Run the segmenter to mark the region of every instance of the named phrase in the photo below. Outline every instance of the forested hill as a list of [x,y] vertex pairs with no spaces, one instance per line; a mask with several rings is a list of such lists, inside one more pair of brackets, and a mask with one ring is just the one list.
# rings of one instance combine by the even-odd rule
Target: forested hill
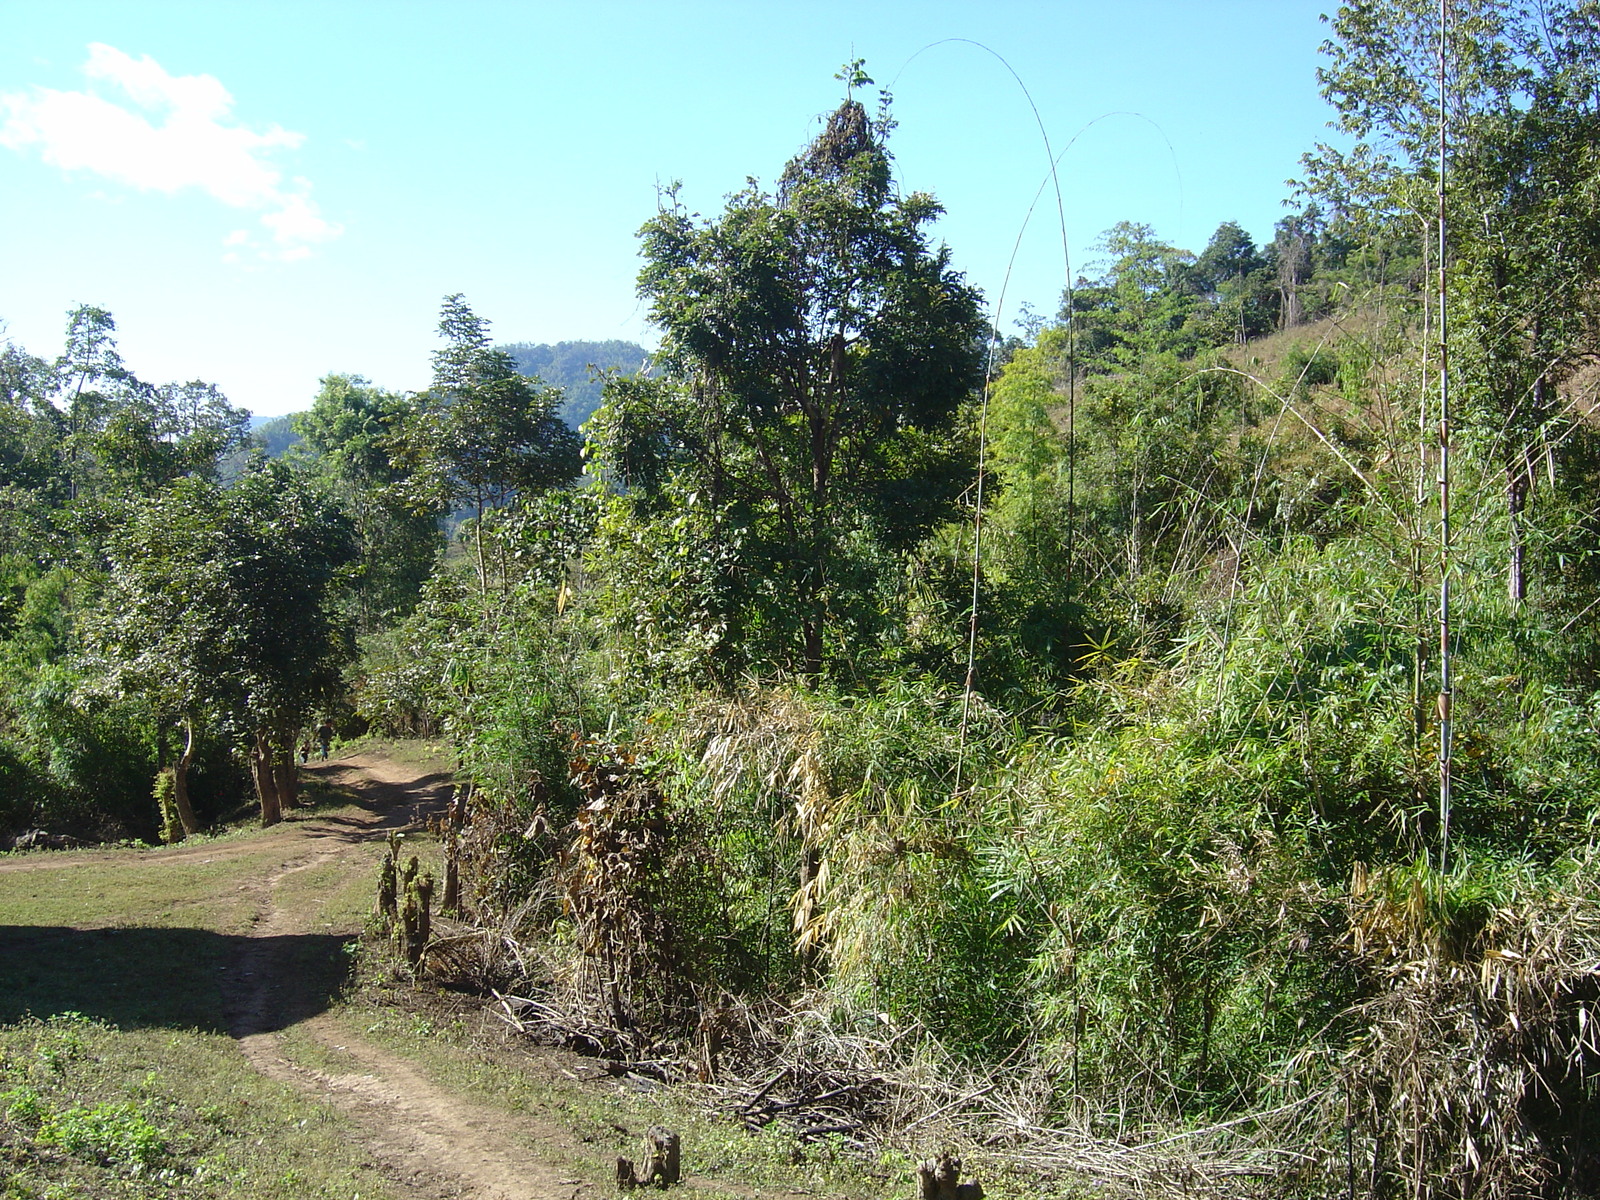
[[[577,431],[602,402],[602,372],[615,370],[625,375],[639,374],[651,353],[637,343],[619,340],[602,341],[566,341],[553,344],[539,343],[513,343],[501,347],[513,360],[519,373],[563,390],[563,399],[557,413],[568,427]],[[250,424],[254,442],[272,459],[280,456],[301,439],[294,428],[292,415],[256,419]]]
[[251,433],[254,440],[269,457],[278,457],[301,440],[299,434],[294,430],[292,416],[286,415],[277,417],[252,419]]
[[499,347],[511,356],[518,371],[527,376],[537,378],[547,385],[561,388],[565,395],[558,413],[570,428],[579,429],[601,403],[602,383],[598,373],[614,369],[625,375],[639,374],[651,353],[635,342],[616,340],[602,341],[564,341],[553,344],[517,342]]

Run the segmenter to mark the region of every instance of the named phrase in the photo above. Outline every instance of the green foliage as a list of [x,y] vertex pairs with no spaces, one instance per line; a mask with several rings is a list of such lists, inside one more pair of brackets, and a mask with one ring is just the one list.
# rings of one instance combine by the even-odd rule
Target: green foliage
[[254,427],[251,433],[252,439],[263,453],[270,457],[281,456],[302,440],[303,436],[296,428],[297,419],[301,414],[292,414],[264,420]]
[[[1556,387],[1589,355],[1596,312],[1592,290],[1600,212],[1591,183],[1600,122],[1593,107],[1599,41],[1590,6],[1577,0],[1531,5],[1469,0],[1451,6],[1444,29],[1437,8],[1420,0],[1389,0],[1343,6],[1334,18],[1329,67],[1318,72],[1323,94],[1340,112],[1340,128],[1356,140],[1349,152],[1322,146],[1306,159],[1308,187],[1377,228],[1426,228],[1433,219],[1432,196],[1444,171],[1443,211],[1449,231],[1448,298],[1456,331],[1451,370],[1457,377],[1456,420],[1504,474],[1508,594],[1519,604],[1528,596],[1527,513],[1539,478],[1534,467],[1569,424],[1569,413],[1556,401]],[[1442,148],[1440,99],[1432,79],[1440,46],[1450,66]]]
[[33,779],[42,784],[30,798],[34,816],[45,825],[93,835],[153,837],[155,830],[149,798],[149,782],[156,769],[153,730],[146,714],[134,705],[109,703],[88,693],[83,676],[68,666],[60,663],[40,667],[27,687],[14,696],[15,731],[26,758],[34,766]]
[[448,344],[434,354],[434,378],[431,387],[417,396],[388,439],[393,459],[407,472],[406,491],[419,508],[443,509],[469,503],[480,518],[488,508],[504,506],[516,495],[547,490],[571,482],[579,472],[579,441],[555,414],[561,395],[552,389],[539,390],[518,372],[510,354],[491,345],[487,321],[473,313],[460,294],[446,297],[438,330]]
[[201,381],[152,386],[141,381],[124,366],[116,345],[116,323],[108,311],[92,306],[81,306],[70,314],[66,348],[54,367],[56,399],[61,406],[65,422],[59,444],[71,497],[96,503],[111,502],[128,492],[149,493],[185,475],[214,476],[222,459],[245,442],[248,414],[232,406],[215,386]]
[[637,343],[618,340],[600,341],[564,341],[553,344],[509,343],[499,347],[509,355],[520,373],[559,391],[562,397],[557,412],[570,429],[580,430],[601,404],[604,378],[613,372],[625,376],[643,373],[651,354]]
[[[940,210],[926,194],[894,195],[883,125],[875,126],[852,98],[831,115],[821,136],[787,166],[774,196],[751,182],[715,221],[699,221],[668,196],[660,214],[644,226],[640,288],[663,335],[663,381],[616,381],[589,428],[592,451],[603,474],[639,493],[607,538],[654,542],[657,575],[680,571],[705,584],[689,605],[710,610],[692,639],[716,644],[730,610],[742,613],[748,660],[817,677],[849,634],[870,639],[881,576],[853,551],[856,545],[903,552],[951,509],[971,470],[960,414],[979,383],[981,324],[976,295],[951,266],[948,250],[930,248],[927,229]],[[691,495],[705,517],[685,547],[698,561],[674,561],[673,537],[640,527],[676,519],[673,509]],[[715,592],[737,593],[737,601],[722,605]]]
[[366,677],[356,694],[357,707],[375,726],[393,731],[437,728],[454,742],[465,772],[497,798],[530,811],[540,803],[567,797],[567,739],[561,720],[567,713],[581,725],[589,715],[586,676],[578,667],[585,650],[575,614],[564,613],[559,583],[551,583],[552,564],[559,578],[566,550],[536,513],[519,509],[507,526],[493,531],[486,560],[501,568],[487,591],[473,586],[457,572],[442,571],[430,579],[416,608],[368,661]]
[[164,768],[157,772],[152,792],[161,821],[160,835],[163,842],[170,844],[182,839],[184,832],[174,798],[175,792],[174,773],[171,768]]
[[[331,709],[342,689],[342,668],[354,647],[334,599],[353,550],[350,526],[288,464],[264,463],[227,488],[194,477],[181,480],[146,503],[114,540],[104,596],[88,632],[97,689],[114,702],[143,701],[160,724],[182,723],[188,741],[195,729],[236,745],[250,739],[257,754],[273,753],[288,761],[296,734],[315,712]],[[273,800],[263,793],[263,817],[275,820]],[[186,793],[175,794],[181,812]]]
[[303,453],[353,524],[358,554],[350,590],[359,632],[370,632],[404,614],[410,609],[442,548],[436,511],[418,511],[406,501],[411,478],[395,464],[391,455],[413,409],[407,398],[377,388],[359,376],[331,375],[324,378],[312,408],[291,418]]
[[111,1167],[124,1169],[135,1174],[150,1170],[166,1158],[167,1142],[162,1131],[147,1120],[133,1103],[124,1102],[84,1106],[75,1106],[43,1115],[35,1135],[37,1143]]
[[[577,492],[576,441],[555,415],[564,398],[517,373],[558,374],[563,347],[499,349],[459,295],[446,299],[432,387],[408,398],[335,374],[296,424],[301,451],[222,485],[209,467],[227,441],[227,406],[202,387],[148,389],[120,364],[108,313],[80,309],[59,363],[0,354],[0,820],[70,814],[150,827],[150,774],[172,759],[175,722],[199,723],[202,756],[242,734],[270,737],[340,703],[350,617],[364,636],[355,703],[382,730],[444,736],[477,786],[478,904],[511,922],[536,912],[552,975],[618,1030],[688,1033],[719,987],[746,999],[799,992],[837,1028],[869,1025],[1029,1079],[1032,1126],[1105,1133],[1210,1122],[1206,1138],[1270,1137],[1269,1117],[1294,1112],[1308,1144],[1293,1186],[1329,1192],[1324,1166],[1364,1136],[1378,1192],[1403,1175],[1454,1195],[1519,1195],[1497,1171],[1570,1167],[1594,1104],[1589,1020],[1595,797],[1600,795],[1600,446],[1583,373],[1595,349],[1595,31],[1588,5],[1463,1],[1451,7],[1449,170],[1453,543],[1441,554],[1434,472],[1416,446],[1437,417],[1437,319],[1420,298],[1439,114],[1430,88],[1436,9],[1421,0],[1361,0],[1334,13],[1323,87],[1355,145],[1308,158],[1306,192],[1264,245],[1230,221],[1195,255],[1128,221],[1112,228],[1059,324],[1006,344],[979,417],[983,328],[977,297],[930,238],[936,202],[893,185],[886,106],[873,121],[853,92],[871,83],[858,59],[840,73],[848,97],[769,191],[753,181],[707,221],[668,194],[644,230],[640,291],[663,335],[658,374],[610,372],[585,431],[593,486]],[[1436,599],[1442,563],[1452,588],[1455,732],[1450,872],[1438,870]],[[472,557],[438,554],[437,517],[465,504]],[[6,1101],[31,1128],[53,1114],[36,1079]],[[132,1127],[137,1114],[83,1103],[65,1124]],[[985,430],[983,513],[972,512],[979,425]],[[1327,1121],[1330,1096],[1348,1096],[1348,1126]],[[187,433],[162,414],[187,403]]]

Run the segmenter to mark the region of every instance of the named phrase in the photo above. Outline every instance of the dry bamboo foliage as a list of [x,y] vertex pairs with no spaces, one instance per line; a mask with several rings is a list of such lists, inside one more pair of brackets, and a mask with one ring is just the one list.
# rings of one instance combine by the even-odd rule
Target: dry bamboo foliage
[[[886,790],[842,789],[829,776],[830,728],[803,699],[773,690],[725,706],[701,725],[701,780],[714,805],[764,805],[774,827],[813,857],[795,895],[796,939],[826,953],[830,987],[780,999],[734,995],[709,984],[675,953],[674,932],[652,889],[684,851],[678,814],[629,754],[595,741],[576,747],[575,776],[585,801],[568,826],[477,811],[460,836],[469,873],[493,869],[492,845],[512,831],[552,847],[549,870],[515,910],[478,904],[474,923],[438,920],[425,962],[429,972],[490,991],[496,1015],[521,1034],[602,1056],[613,1075],[690,1087],[713,1109],[755,1130],[778,1123],[802,1140],[826,1139],[872,1151],[892,1147],[917,1162],[935,1148],[956,1148],[974,1173],[987,1177],[1000,1166],[1095,1182],[1102,1195],[1217,1197],[1345,1194],[1353,1176],[1359,1195],[1502,1199],[1560,1194],[1559,1161],[1593,1172],[1597,1166],[1584,1120],[1600,1058],[1600,913],[1587,864],[1574,866],[1567,885],[1488,905],[1424,872],[1355,871],[1344,907],[1342,959],[1364,981],[1362,1001],[1320,1030],[1307,1030],[1296,1053],[1245,1094],[1255,1097],[1205,1124],[1185,1123],[1167,1065],[1074,1088],[1061,1043],[1023,1038],[1004,1062],[981,1068],[946,1051],[924,1027],[868,1009],[838,981],[849,949],[846,927],[874,926],[879,951],[893,940],[887,905],[917,903],[913,856],[927,872],[961,851]],[[1223,841],[1208,864],[1218,901],[1197,911],[1202,937],[1247,920],[1263,885],[1248,875],[1272,848]],[[1283,901],[1338,911],[1335,891]]]
[[1590,1173],[1600,1164],[1589,1147],[1596,1135],[1588,1126],[1600,1056],[1596,1005],[1600,1000],[1600,909],[1587,886],[1466,912],[1446,910],[1419,877],[1397,897],[1358,870],[1352,884],[1351,949],[1388,985],[1350,1013],[1361,1032],[1343,1052],[1337,1070],[1350,1096],[1353,1131],[1363,1143],[1359,1154],[1363,1176],[1409,1196],[1541,1196],[1575,1181],[1561,1181],[1555,1164],[1564,1160]]

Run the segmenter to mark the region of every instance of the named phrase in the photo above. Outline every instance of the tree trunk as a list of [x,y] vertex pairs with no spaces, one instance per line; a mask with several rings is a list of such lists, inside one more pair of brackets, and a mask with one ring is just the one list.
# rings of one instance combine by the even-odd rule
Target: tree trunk
[[814,617],[803,622],[803,672],[807,680],[814,686],[821,682],[823,667],[823,635],[821,618]]
[[287,740],[277,749],[274,775],[280,804],[283,809],[297,808],[299,791],[296,767],[294,762],[292,741]]
[[476,501],[475,507],[476,515],[474,527],[474,537],[476,564],[481,596],[487,596],[487,579],[485,559],[482,538],[482,522],[484,517],[485,505],[484,498],[480,495]]
[[255,743],[250,754],[251,770],[261,809],[261,820],[263,827],[278,823],[282,818],[282,811],[273,764],[273,749],[267,730],[258,730],[255,735]]
[[1306,280],[1310,261],[1309,247],[1304,237],[1297,234],[1279,240],[1279,283],[1280,299],[1279,330],[1290,329],[1304,323],[1304,310],[1300,291]]
[[[1531,447],[1524,445],[1506,468],[1507,503],[1509,527],[1508,596],[1514,606],[1520,606],[1526,598],[1526,572],[1524,526],[1523,518],[1534,477]],[[1547,416],[1548,386],[1545,377],[1541,376],[1534,381],[1532,401],[1534,419],[1542,423]],[[1537,345],[1538,331],[1535,335]]]
[[199,832],[200,826],[192,807],[187,790],[187,772],[191,764],[195,749],[195,739],[192,720],[186,717],[183,722],[185,733],[185,746],[174,763],[173,784],[173,799],[185,837]]

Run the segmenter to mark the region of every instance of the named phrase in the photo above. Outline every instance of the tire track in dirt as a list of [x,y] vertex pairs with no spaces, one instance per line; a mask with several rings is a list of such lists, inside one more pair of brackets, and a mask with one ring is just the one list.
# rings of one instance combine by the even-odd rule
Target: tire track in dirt
[[[368,811],[360,821],[333,827],[313,817],[303,823],[297,836],[309,851],[258,882],[258,918],[226,986],[229,1028],[255,1069],[333,1103],[362,1129],[364,1149],[407,1196],[424,1200],[573,1200],[598,1190],[579,1179],[566,1177],[539,1158],[526,1143],[541,1131],[504,1113],[478,1106],[440,1088],[412,1064],[340,1026],[322,1007],[315,986],[297,975],[287,957],[291,937],[307,931],[314,901],[294,908],[279,901],[279,885],[290,876],[337,861],[348,861],[350,870],[367,869],[363,846],[445,800],[447,788],[434,777],[420,777],[385,759],[351,758],[315,773],[356,793]],[[291,1028],[311,1038],[328,1051],[355,1059],[358,1071],[326,1072],[297,1062],[286,1051],[283,1032]]]

